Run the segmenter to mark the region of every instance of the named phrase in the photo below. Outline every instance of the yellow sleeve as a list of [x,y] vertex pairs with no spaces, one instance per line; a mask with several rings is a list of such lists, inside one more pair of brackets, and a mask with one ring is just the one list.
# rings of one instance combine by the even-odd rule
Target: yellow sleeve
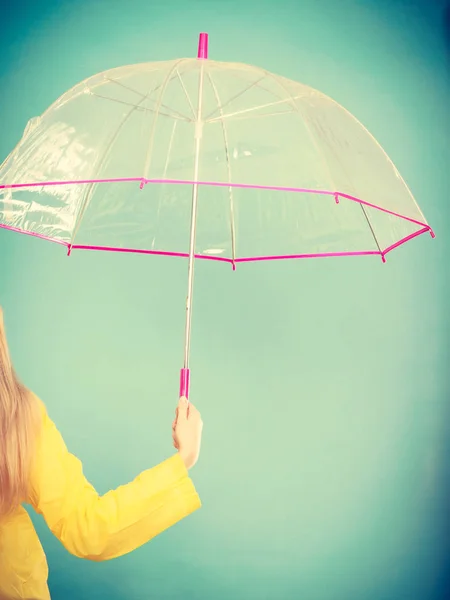
[[44,410],[42,428],[32,475],[30,501],[37,513],[42,514],[51,531],[71,554],[90,560],[102,561],[119,557],[139,547],[196,510],[202,505],[181,458],[177,454],[153,468],[143,472],[135,480],[100,497],[84,476],[81,462],[73,455],[69,453],[59,432]]

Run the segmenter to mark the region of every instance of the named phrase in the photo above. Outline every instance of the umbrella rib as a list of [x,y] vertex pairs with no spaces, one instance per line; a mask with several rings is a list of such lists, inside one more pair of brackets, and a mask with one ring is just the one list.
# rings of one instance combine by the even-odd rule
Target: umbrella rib
[[177,75],[179,79],[181,85],[184,92],[189,105],[192,112],[193,118],[196,119],[197,117],[192,103],[188,93],[178,69],[177,67]]
[[[413,194],[403,178],[397,169],[394,163],[381,145],[371,132],[349,111],[345,107],[341,105],[332,98],[329,98],[332,102],[345,112],[349,117],[359,125],[362,129],[372,140],[379,149],[393,169],[396,175],[404,185],[409,195],[418,211],[426,224],[427,221]],[[321,97],[325,96],[320,92],[316,91]]]
[[163,179],[167,179],[167,174],[168,166],[170,162],[170,155],[172,148],[177,124],[176,120],[173,124],[171,136],[169,142],[168,150],[164,168]]
[[[282,97],[275,93],[271,90],[264,86],[259,83],[257,83],[256,86],[257,87],[267,92],[275,97],[279,99],[282,99]],[[238,78],[240,77],[239,74],[234,75]],[[259,81],[261,81],[260,79]]]
[[[281,111],[266,113],[261,114],[251,115],[244,114],[243,116],[237,115],[237,118],[235,115],[235,120],[246,119],[254,119],[268,117],[280,115],[287,115],[295,113],[292,109],[287,111]],[[212,122],[216,122],[218,121],[214,121]]]
[[[80,207],[80,211],[75,221],[74,229],[69,246],[69,252],[74,243],[74,242],[86,210],[90,202],[95,184],[91,182],[88,187],[83,201]],[[128,120],[138,107],[140,105],[132,107],[122,120],[111,138],[99,163],[99,169],[101,169],[108,155],[110,150],[122,129]],[[159,85],[148,92],[147,97],[156,90],[161,86]],[[141,104],[147,98],[143,97],[140,102]]]
[[366,219],[371,232],[377,247],[381,256],[383,257],[383,252],[379,243],[376,236],[375,232],[368,215],[366,209],[363,205],[363,204],[359,203],[359,204]]
[[[303,116],[295,100],[299,98],[294,97],[282,82],[278,80],[278,78],[272,74],[264,71],[268,76],[272,78],[285,90],[292,102],[292,105],[296,113],[301,117],[304,124],[316,149],[319,154],[327,172],[331,183],[336,191],[337,188],[327,162],[309,126]],[[383,253],[368,215],[363,205],[360,203],[361,208],[366,219],[376,245],[381,256],[383,256]]]
[[[126,106],[133,107],[139,111],[156,113],[156,110],[153,108],[132,104],[122,100],[112,98],[94,93],[90,94],[101,99],[107,100],[121,104]],[[177,116],[181,113],[175,114],[170,114],[160,111],[159,112],[159,116],[164,116],[178,120],[182,120],[186,122],[192,122],[192,120],[187,117],[181,116],[183,115]],[[170,107],[164,106],[170,110]],[[143,100],[146,98],[143,96]]]
[[[233,189],[230,185],[229,189],[230,207],[231,233],[233,266],[235,266],[236,254],[236,242],[235,219],[234,212]],[[230,184],[232,179],[231,174],[231,169],[228,139],[225,123],[223,119],[221,119],[222,129],[224,139],[228,176]],[[222,109],[219,93],[210,73],[208,71],[208,77],[218,104],[221,115],[223,114],[223,107]]]
[[[145,94],[134,89],[128,86],[117,80],[109,78],[105,78],[105,80],[118,85],[123,88],[132,92],[136,94],[142,98],[146,98]],[[172,112],[177,114],[180,117],[188,121],[190,121],[189,117],[188,117],[180,112],[167,105],[163,104],[160,105]]]
[[156,113],[154,118],[153,123],[149,144],[145,161],[144,166],[144,170],[143,174],[145,178],[150,167],[152,155],[154,140],[155,135],[158,116],[162,102],[163,97],[167,88],[168,83],[174,78],[173,73],[178,67],[178,65],[186,59],[181,59],[176,61],[168,73],[164,81],[161,85],[161,89],[159,94],[158,101],[156,108]]
[[[168,167],[170,163],[170,156],[172,148],[176,130],[177,125],[177,121],[174,121],[173,125],[166,158],[163,175],[163,180],[167,179],[167,173]],[[159,199],[157,211],[157,224],[159,224],[161,214],[162,204],[161,196]]]
[[225,104],[218,107],[213,110],[210,114],[206,116],[205,121],[205,122],[209,121],[210,117],[216,113],[218,111],[222,110],[229,104],[241,96],[264,79],[265,79],[266,75],[263,75],[261,78],[251,83],[237,94],[229,99]]
[[331,184],[336,192],[336,185],[333,177],[327,162],[323,154],[319,144],[317,142],[316,138],[303,115],[296,102],[296,100],[301,99],[301,96],[293,96],[288,89],[278,77],[264,70],[265,74],[274,80],[287,93],[292,107],[294,111],[301,119],[320,158],[325,169],[328,174],[329,179]]
[[[294,98],[284,84],[275,76],[269,73],[267,74],[274,78],[283,88],[292,100],[292,104],[297,114],[301,117],[304,124],[317,151],[328,174],[331,183],[335,191],[337,190],[335,182],[330,170],[328,164],[316,139],[301,111],[296,103]],[[383,253],[379,244],[373,227],[364,206],[360,202],[360,206],[366,219],[376,245],[381,256],[383,256]],[[339,162],[343,171],[346,172],[346,170],[338,159]]]
[[[278,77],[264,70],[262,70],[267,76],[271,78],[283,88],[288,95],[290,99],[295,112],[300,116],[317,151],[328,174],[331,183],[336,191],[336,186],[327,162],[316,139],[307,122],[300,110],[295,100],[299,98],[293,96],[288,89]],[[362,204],[360,203],[361,208],[365,217],[377,247],[381,256],[383,256],[383,253],[379,244],[373,227],[366,211]]]
[[[206,122],[212,123],[229,118],[253,112],[260,109],[278,105],[283,104],[287,104],[289,101],[289,99],[283,99],[268,103],[267,103],[232,113],[228,113],[222,116],[216,117]],[[292,101],[301,97],[291,97]]]
[[[374,227],[373,227],[366,210],[363,204],[359,202],[361,208],[370,230],[380,255],[383,257],[384,255],[375,233]],[[316,145],[322,159],[327,169],[333,186],[336,191],[337,189],[333,179],[327,163],[323,156],[321,151],[320,146]],[[348,179],[350,180],[346,169],[337,155],[333,153],[341,169],[345,174]],[[314,137],[308,126],[307,127],[305,121],[305,125],[310,133],[311,138],[315,141]],[[336,192],[337,196],[338,197],[340,193]]]

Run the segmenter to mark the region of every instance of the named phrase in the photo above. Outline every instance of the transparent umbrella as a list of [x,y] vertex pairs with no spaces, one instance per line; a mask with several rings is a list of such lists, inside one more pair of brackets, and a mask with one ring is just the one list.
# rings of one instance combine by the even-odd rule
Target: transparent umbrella
[[372,255],[383,259],[395,248],[421,234],[433,232],[395,166],[371,134],[342,106],[317,90],[254,66],[208,60],[208,35],[200,34],[197,58],[138,64],[113,69],[88,78],[64,94],[42,116],[30,120],[19,143],[0,168],[0,227],[46,239],[66,246],[69,255],[73,250],[98,250],[179,256],[188,258],[188,285],[184,357],[179,393],[188,396],[193,281],[195,258],[232,264],[260,260]]

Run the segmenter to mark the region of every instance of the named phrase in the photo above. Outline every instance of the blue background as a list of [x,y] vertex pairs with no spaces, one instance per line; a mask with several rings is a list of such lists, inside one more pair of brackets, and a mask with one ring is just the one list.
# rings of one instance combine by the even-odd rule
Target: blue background
[[[449,280],[449,8],[443,0],[293,0],[156,2],[136,0],[21,1],[2,7],[0,87],[0,157],[5,157],[19,139],[29,117],[41,114],[60,94],[90,75],[119,65],[196,55],[198,32],[209,31],[212,59],[252,63],[322,90],[355,114],[380,141],[410,186],[438,237],[421,236],[390,254],[386,266],[374,257],[241,265],[236,271],[203,260],[197,267],[192,352],[192,400],[202,412],[205,425],[202,457],[192,474],[204,508],[133,554],[109,563],[93,564],[69,556],[39,518],[34,519],[48,556],[53,600],[91,599],[284,600],[436,600],[444,598],[450,570],[449,551]],[[102,493],[171,455],[171,426],[182,354],[186,264],[182,259],[75,252],[68,259],[62,247],[0,230],[0,290],[14,361],[23,380],[44,400],[70,448],[84,463],[86,475]]]

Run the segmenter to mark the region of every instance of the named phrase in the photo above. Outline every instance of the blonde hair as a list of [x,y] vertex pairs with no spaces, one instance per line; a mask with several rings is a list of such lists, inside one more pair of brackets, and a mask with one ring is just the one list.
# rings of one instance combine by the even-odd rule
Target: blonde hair
[[0,518],[13,512],[20,504],[28,499],[30,473],[40,418],[40,408],[37,400],[25,386],[18,379],[14,371],[11,361],[6,338],[2,310],[0,306]]

